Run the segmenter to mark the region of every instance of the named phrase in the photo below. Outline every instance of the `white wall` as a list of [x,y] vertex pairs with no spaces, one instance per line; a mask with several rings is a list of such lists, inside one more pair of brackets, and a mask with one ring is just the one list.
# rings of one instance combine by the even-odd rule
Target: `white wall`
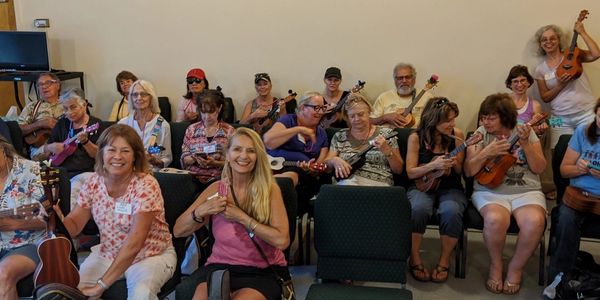
[[[48,33],[52,68],[85,72],[86,91],[94,106],[94,114],[102,118],[107,118],[113,101],[118,98],[113,77],[124,68],[154,83],[159,95],[169,96],[174,108],[185,90],[185,74],[191,67],[201,67],[206,71],[211,87],[222,86],[226,95],[233,97],[239,118],[244,103],[254,97],[253,73],[264,72],[272,74],[274,95],[286,95],[288,88],[298,92],[323,89],[322,76],[328,66],[340,66],[344,75],[343,88],[348,89],[359,79],[367,81],[364,93],[373,100],[382,91],[393,88],[392,69],[396,62],[412,62],[419,72],[417,85],[422,86],[431,73],[439,74],[441,81],[433,94],[446,96],[458,103],[461,110],[458,126],[464,129],[473,129],[479,104],[488,94],[507,90],[503,83],[510,67],[516,64],[525,64],[532,70],[538,62],[531,41],[533,34],[540,26],[554,23],[569,31],[581,8],[590,10],[590,18],[585,22],[587,31],[600,43],[600,1],[512,0],[495,1],[483,0],[370,0],[255,0],[201,1],[114,0],[92,1],[68,0],[17,0],[15,6],[18,30],[35,30],[33,23],[34,18],[50,18]],[[600,61],[585,66],[596,96],[600,96]]]

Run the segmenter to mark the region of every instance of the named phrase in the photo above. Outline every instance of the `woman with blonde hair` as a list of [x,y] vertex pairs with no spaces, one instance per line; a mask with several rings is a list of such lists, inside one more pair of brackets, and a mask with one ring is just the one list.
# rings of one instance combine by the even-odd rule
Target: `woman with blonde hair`
[[[257,133],[247,128],[238,128],[231,138],[227,150],[227,158],[222,174],[222,179],[210,185],[184,213],[177,219],[174,229],[175,237],[182,237],[191,235],[210,221],[215,243],[205,266],[196,271],[188,280],[193,280],[198,282],[193,299],[207,299],[208,295],[207,278],[211,272],[221,269],[229,269],[230,276],[231,299],[280,299],[281,288],[271,268],[286,268],[287,263],[282,250],[288,247],[290,241],[287,214],[279,187],[273,179],[263,143]],[[267,261],[263,259],[257,247],[266,255]]]

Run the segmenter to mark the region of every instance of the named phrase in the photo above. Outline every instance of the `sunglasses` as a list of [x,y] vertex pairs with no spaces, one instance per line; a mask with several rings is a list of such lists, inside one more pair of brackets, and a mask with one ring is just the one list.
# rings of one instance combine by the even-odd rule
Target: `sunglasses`
[[187,84],[194,84],[194,83],[198,84],[202,82],[204,80],[197,78],[188,78],[187,80],[186,78]]
[[438,99],[435,103],[434,106],[437,108],[439,108],[449,103],[449,100],[446,98],[440,98],[442,99]]

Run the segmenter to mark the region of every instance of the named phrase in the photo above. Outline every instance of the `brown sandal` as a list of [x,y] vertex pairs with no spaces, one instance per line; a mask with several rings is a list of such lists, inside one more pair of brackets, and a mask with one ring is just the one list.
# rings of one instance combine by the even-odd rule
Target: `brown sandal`
[[412,276],[415,280],[423,282],[427,282],[431,280],[431,277],[428,271],[424,268],[423,264],[419,264],[411,266],[410,267],[410,271]]
[[[447,280],[449,276],[449,269],[448,267],[444,267],[438,264],[432,271],[431,274],[431,281],[437,283],[444,283],[442,282],[448,281]],[[445,274],[440,277],[439,274]]]
[[517,294],[520,290],[521,286],[520,282],[518,283],[512,283],[507,280],[505,280],[503,286],[502,292],[503,294],[512,295]]

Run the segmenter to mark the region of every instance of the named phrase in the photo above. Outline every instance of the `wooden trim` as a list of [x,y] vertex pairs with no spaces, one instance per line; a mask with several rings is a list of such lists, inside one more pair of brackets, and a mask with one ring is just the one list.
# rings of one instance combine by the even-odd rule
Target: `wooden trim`
[[[16,30],[16,20],[15,13],[14,0],[8,0],[5,2],[0,2],[0,30]],[[16,105],[14,93],[14,88],[12,82],[0,82],[0,95],[3,97],[0,97],[0,115],[5,115],[8,110],[12,105]],[[24,96],[22,84],[19,84],[19,90],[20,98],[24,100]]]

